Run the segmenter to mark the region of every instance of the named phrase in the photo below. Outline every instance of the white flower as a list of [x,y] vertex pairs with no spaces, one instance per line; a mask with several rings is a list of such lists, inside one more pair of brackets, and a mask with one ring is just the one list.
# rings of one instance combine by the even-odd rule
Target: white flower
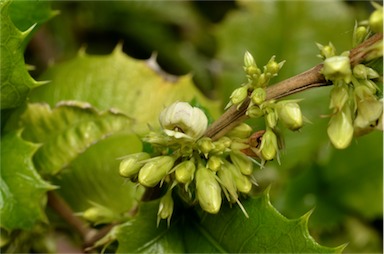
[[203,135],[207,128],[208,124],[208,120],[206,116],[202,110],[196,107],[193,107],[189,104],[185,102],[175,102],[163,110],[160,114],[159,120],[161,125],[165,132],[168,136],[172,136],[176,138],[187,138],[198,139]]

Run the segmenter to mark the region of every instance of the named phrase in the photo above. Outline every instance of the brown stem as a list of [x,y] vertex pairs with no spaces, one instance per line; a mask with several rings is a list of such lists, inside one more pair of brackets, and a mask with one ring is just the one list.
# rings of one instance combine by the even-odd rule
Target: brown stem
[[[267,100],[276,99],[281,98],[296,93],[312,88],[330,85],[332,85],[332,83],[326,81],[324,77],[320,72],[323,65],[319,64],[309,70],[287,79],[267,88]],[[237,109],[238,105],[234,105],[221,115],[219,119],[209,126],[204,136],[206,136],[216,140],[226,134],[230,130],[237,125],[248,118],[246,114],[246,111],[250,102],[249,98],[242,103],[242,105]],[[350,51],[350,57],[351,65],[354,66],[364,61],[366,56],[369,55],[371,47],[382,39],[383,35],[382,32],[374,35],[364,42]]]
[[65,201],[54,191],[50,191],[49,193],[48,191],[48,204],[51,208],[55,210],[58,215],[59,215],[70,225],[80,234],[83,239],[84,243],[90,241],[88,240],[93,238],[96,233],[96,230],[91,228],[82,220],[79,217],[75,216],[73,211]]

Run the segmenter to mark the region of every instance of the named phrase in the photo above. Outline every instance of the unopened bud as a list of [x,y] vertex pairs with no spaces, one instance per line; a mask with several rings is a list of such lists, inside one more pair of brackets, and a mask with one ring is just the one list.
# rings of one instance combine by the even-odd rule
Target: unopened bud
[[259,105],[265,101],[266,97],[266,92],[264,88],[259,87],[259,88],[254,89],[254,90],[251,95],[252,102],[257,105]]
[[173,213],[174,203],[173,199],[172,198],[172,190],[169,190],[160,200],[158,214],[158,222],[157,222],[159,225],[160,219],[167,219],[168,221],[168,225],[170,224],[170,220]]
[[251,126],[245,123],[241,123],[235,127],[225,135],[231,138],[235,137],[238,138],[242,139],[243,138],[248,138],[251,134],[253,130]]
[[367,37],[367,36],[369,33],[367,28],[363,26],[360,26],[356,27],[356,25],[353,34],[353,45],[354,47],[362,43]]
[[330,106],[328,106],[332,109],[337,109],[337,111],[341,110],[349,98],[349,93],[346,86],[342,85],[344,86],[334,86],[331,91],[330,96]]
[[248,156],[247,156],[241,152],[232,151],[230,154],[230,158],[232,162],[236,167],[240,169],[241,173],[245,175],[251,175],[253,171],[253,163]]
[[109,223],[115,220],[117,217],[112,210],[106,207],[96,204],[96,205],[89,208],[82,213],[82,217],[88,221],[91,222],[96,225],[104,223]]
[[303,123],[302,115],[300,107],[297,102],[291,101],[282,101],[277,103],[276,107],[278,114],[279,118],[284,124],[289,129],[294,131],[299,129],[302,127]]
[[200,205],[203,210],[209,213],[214,214],[218,213],[220,209],[222,200],[221,193],[221,188],[215,177],[215,173],[211,171],[203,166],[200,165],[197,170],[196,175],[196,194]]
[[247,51],[246,51],[244,55],[244,65],[246,68],[251,67],[251,66],[256,67],[256,63],[251,53]]
[[252,105],[254,106],[249,107],[247,110],[246,114],[251,118],[258,118],[264,115],[264,112],[256,105]]
[[266,116],[266,122],[267,126],[273,129],[277,124],[278,119],[278,115],[274,112],[276,111],[271,110]]
[[190,183],[193,180],[196,167],[195,164],[192,160],[188,160],[180,163],[174,168],[175,172],[175,176],[177,181],[181,183],[186,184]]
[[222,159],[218,156],[210,156],[210,157],[207,163],[207,168],[208,168],[213,171],[219,171],[223,163]]
[[203,137],[197,141],[197,144],[199,151],[205,155],[205,157],[207,157],[209,152],[213,149],[215,148],[215,146],[210,138],[206,137]]
[[331,117],[327,131],[329,137],[333,145],[338,149],[343,149],[349,146],[350,143],[352,139],[354,130],[353,128],[350,110],[347,105],[346,105],[343,110],[340,111]]
[[231,145],[232,140],[229,137],[225,136],[223,137],[222,137],[218,140],[214,142],[213,143],[215,148],[211,150],[212,153],[221,154],[228,151],[228,149]]
[[341,80],[345,82],[345,83],[349,83],[351,80],[351,75],[352,73],[350,65],[350,60],[348,56],[334,56],[324,60],[323,66],[322,73],[327,80],[336,81]]
[[239,168],[232,164],[227,161],[224,162],[225,167],[229,169],[235,182],[237,190],[241,192],[246,194],[250,192],[252,187],[252,184],[248,178],[248,177],[242,174]]
[[232,174],[230,170],[225,166],[223,166],[223,167],[217,174],[220,180],[220,182],[224,187],[224,189],[229,193],[226,193],[227,197],[227,198],[230,202],[234,202],[238,199],[236,183]]
[[284,65],[285,61],[278,63],[275,60],[275,56],[272,56],[268,63],[267,64],[264,68],[264,72],[270,74],[272,76],[276,76],[279,71],[282,67]]
[[324,46],[318,43],[316,43],[316,44],[320,51],[320,57],[324,59],[329,58],[335,56],[336,52],[336,50],[333,44],[330,42],[329,44]]
[[149,187],[153,187],[157,185],[167,174],[172,168],[175,160],[172,156],[158,156],[146,162],[139,172],[138,177],[139,182],[144,186]]
[[143,164],[141,161],[151,158],[149,154],[144,152],[139,152],[141,153],[137,153],[126,156],[120,163],[119,169],[119,173],[121,176],[129,178],[132,177],[138,173]]
[[241,86],[233,91],[230,97],[232,103],[236,105],[236,104],[240,104],[242,102],[247,98],[248,94],[248,86]]
[[278,151],[278,147],[277,138],[276,134],[269,128],[268,127],[266,131],[262,137],[262,139],[260,147],[261,153],[264,159],[267,160],[271,160],[275,158]]
[[377,8],[370,16],[369,20],[369,24],[372,31],[376,33],[382,33],[383,31],[383,7],[378,5],[374,7]]
[[366,120],[367,123],[370,124],[377,121],[382,114],[383,112],[383,104],[375,98],[368,98],[370,99],[361,100],[357,102],[357,106],[358,116],[359,116]]

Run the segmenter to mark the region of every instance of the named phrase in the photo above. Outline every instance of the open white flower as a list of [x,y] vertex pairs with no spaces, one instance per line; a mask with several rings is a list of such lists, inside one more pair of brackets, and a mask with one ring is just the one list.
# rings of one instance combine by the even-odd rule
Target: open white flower
[[206,116],[202,110],[196,107],[193,107],[189,104],[185,102],[175,102],[163,110],[160,114],[159,120],[161,125],[165,132],[168,136],[172,136],[176,138],[187,138],[198,139],[203,135],[207,128],[208,124],[208,120]]

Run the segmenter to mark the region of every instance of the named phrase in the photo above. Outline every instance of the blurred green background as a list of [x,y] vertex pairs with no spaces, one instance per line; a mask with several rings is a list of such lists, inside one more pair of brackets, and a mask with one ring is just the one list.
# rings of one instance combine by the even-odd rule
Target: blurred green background
[[[340,53],[351,48],[354,22],[366,19],[373,9],[369,1],[151,1],[52,1],[52,9],[61,12],[42,26],[34,36],[27,47],[26,62],[37,67],[30,73],[38,79],[50,65],[74,58],[82,47],[89,54],[110,54],[119,42],[123,42],[123,51],[134,58],[147,59],[156,51],[160,68],[173,75],[182,75],[192,73],[195,84],[206,96],[222,103],[224,107],[232,90],[245,81],[242,66],[244,52],[248,50],[252,53],[258,65],[263,66],[273,54],[278,61],[287,60],[279,75],[272,83],[282,80],[306,70],[319,63],[318,52],[315,42],[326,44],[331,41]],[[292,97],[305,99],[301,104],[304,115],[312,122],[297,133],[285,132],[286,147],[281,155],[281,165],[273,162],[256,173],[261,189],[271,184],[271,199],[274,206],[288,218],[296,218],[315,207],[309,225],[311,234],[323,245],[335,246],[348,241],[346,252],[382,252],[383,164],[383,136],[380,131],[356,139],[350,147],[341,151],[334,149],[328,140],[326,133],[328,119],[322,116],[328,114],[328,102],[329,87],[304,92]],[[261,128],[260,122],[251,122],[255,129]]]

